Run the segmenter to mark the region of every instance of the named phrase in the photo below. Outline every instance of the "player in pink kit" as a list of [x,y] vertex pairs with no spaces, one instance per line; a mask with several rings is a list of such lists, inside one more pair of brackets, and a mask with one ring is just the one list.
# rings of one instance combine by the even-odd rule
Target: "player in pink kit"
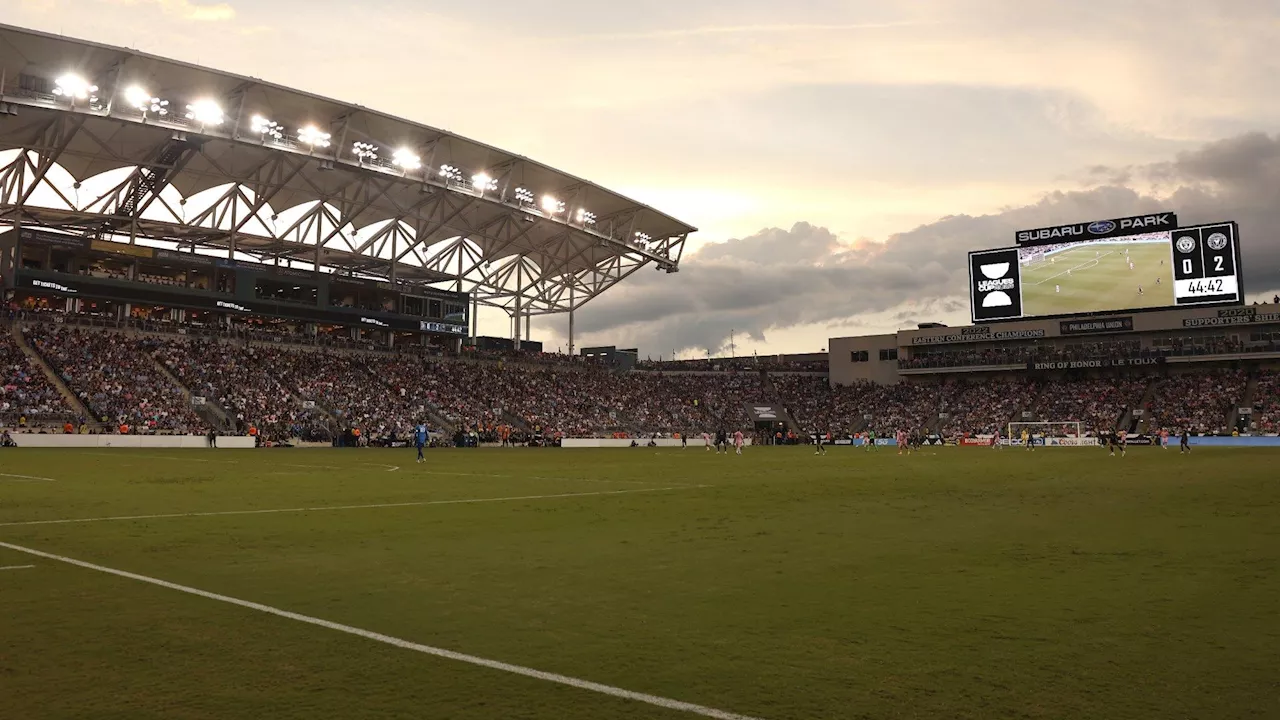
[[706,451],[712,451],[712,446],[711,437],[709,433],[705,432],[702,435],[704,442]]
[[739,430],[734,433],[734,442],[736,450],[736,454],[741,455],[744,442],[744,437],[742,432]]
[[1160,436],[1162,450],[1163,449],[1167,450],[1168,446],[1169,436],[1169,432],[1167,429],[1161,429]]
[[905,450],[909,452],[907,442],[907,433],[903,430],[899,429],[896,433],[896,439],[898,450],[898,454],[902,455]]

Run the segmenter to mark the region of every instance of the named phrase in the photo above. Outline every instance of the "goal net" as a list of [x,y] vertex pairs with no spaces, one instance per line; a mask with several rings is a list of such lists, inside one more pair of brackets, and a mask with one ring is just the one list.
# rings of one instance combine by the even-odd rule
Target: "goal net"
[[1082,423],[1078,421],[1062,421],[1060,422],[1011,422],[1008,427],[1008,437],[1013,441],[1017,441],[1024,430],[1037,439],[1041,440],[1041,444],[1048,444],[1050,439],[1076,441],[1083,437]]

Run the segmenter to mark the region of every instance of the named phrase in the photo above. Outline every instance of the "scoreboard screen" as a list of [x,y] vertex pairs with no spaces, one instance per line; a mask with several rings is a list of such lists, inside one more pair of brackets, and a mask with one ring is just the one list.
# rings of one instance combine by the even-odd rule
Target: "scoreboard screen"
[[1240,304],[1244,296],[1240,280],[1237,224],[1229,222],[1124,236],[978,251],[969,254],[972,320],[976,323],[1003,320],[1193,306]]

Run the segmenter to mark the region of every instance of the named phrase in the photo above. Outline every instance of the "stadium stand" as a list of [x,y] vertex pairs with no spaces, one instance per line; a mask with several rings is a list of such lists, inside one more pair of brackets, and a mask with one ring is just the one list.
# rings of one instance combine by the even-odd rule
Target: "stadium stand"
[[106,423],[125,425],[134,430],[201,433],[206,425],[192,410],[186,396],[161,373],[148,356],[120,335],[49,324],[33,324],[22,328],[27,341],[99,420]]
[[1159,382],[1155,388],[1154,398],[1148,409],[1152,421],[1149,427],[1170,429],[1186,427],[1198,433],[1216,433],[1228,430],[1227,414],[1229,409],[1237,405],[1242,398],[1248,381],[1247,373],[1240,370],[1215,369],[1174,375]]
[[36,426],[57,423],[64,419],[71,411],[57,389],[48,380],[40,369],[33,367],[28,357],[18,345],[12,333],[0,331],[0,382],[3,386],[0,390],[0,416],[6,424]]
[[1031,405],[1031,410],[1036,420],[1050,422],[1082,422],[1087,432],[1107,431],[1115,429],[1124,412],[1134,407],[1140,400],[1149,382],[1145,375],[1096,378],[1062,379],[1039,382],[1035,400]]

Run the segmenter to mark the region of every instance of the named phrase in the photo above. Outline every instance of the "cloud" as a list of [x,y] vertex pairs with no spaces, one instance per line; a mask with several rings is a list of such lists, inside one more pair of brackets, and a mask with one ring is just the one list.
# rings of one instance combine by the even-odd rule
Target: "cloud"
[[236,9],[227,3],[204,4],[185,0],[101,0],[107,3],[128,6],[157,6],[163,14],[186,20],[200,22],[222,22],[232,20],[236,17]]
[[[861,332],[888,331],[926,320],[956,321],[967,316],[967,251],[1011,244],[1015,230],[1087,219],[1118,217],[1167,209],[1177,210],[1183,225],[1237,219],[1241,227],[1245,289],[1268,297],[1280,287],[1280,135],[1251,133],[1211,143],[1165,162],[1134,168],[1091,167],[1086,172],[1109,183],[1082,190],[1051,192],[1035,203],[981,216],[955,215],[893,235],[884,242],[843,243],[831,230],[802,222],[788,229],[770,228],[746,237],[707,245],[685,258],[677,275],[642,273],[587,305],[578,315],[577,329],[594,342],[639,347],[643,355],[677,350],[718,352],[726,347],[731,333],[763,340],[773,333],[808,325],[845,326],[872,318],[880,327],[862,326]],[[1148,194],[1114,181],[1129,178],[1162,184],[1168,191]]]

